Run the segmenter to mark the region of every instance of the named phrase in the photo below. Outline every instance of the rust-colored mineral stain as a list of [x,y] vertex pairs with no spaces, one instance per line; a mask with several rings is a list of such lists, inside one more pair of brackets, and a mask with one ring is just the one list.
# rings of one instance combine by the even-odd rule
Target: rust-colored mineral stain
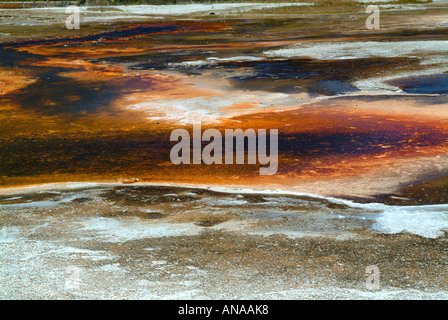
[[0,95],[6,95],[19,89],[24,88],[35,81],[35,79],[18,70],[12,68],[8,68],[0,67]]
[[[390,113],[380,108],[336,107],[330,102],[309,106],[298,104],[283,110],[274,105],[270,108],[259,109],[263,98],[238,101],[216,110],[220,114],[209,115],[197,113],[198,119],[203,121],[202,129],[217,128],[223,133],[225,129],[279,129],[279,172],[272,176],[259,176],[260,165],[204,165],[173,165],[170,160],[170,150],[175,143],[170,141],[170,133],[177,128],[191,129],[188,111],[176,106],[176,101],[197,98],[225,97],[227,91],[199,85],[188,75],[157,70],[129,70],[124,62],[97,61],[93,59],[106,58],[136,57],[153,52],[166,51],[169,55],[180,51],[237,50],[243,52],[249,49],[280,46],[293,41],[252,41],[178,44],[152,40],[149,35],[177,35],[197,32],[198,36],[232,30],[231,23],[210,23],[186,22],[170,25],[157,24],[129,26],[101,35],[43,41],[32,41],[1,46],[6,50],[26,55],[23,62],[18,55],[16,67],[0,66],[0,83],[2,87],[0,97],[1,168],[0,181],[1,186],[47,182],[82,181],[115,181],[119,178],[151,182],[235,185],[293,186],[302,181],[319,181],[363,174],[373,168],[379,168],[404,158],[436,155],[446,153],[448,141],[448,123],[445,117],[440,120],[430,115]],[[326,63],[319,63],[324,70]]]
[[255,102],[246,102],[236,103],[226,107],[219,109],[219,111],[236,111],[240,110],[253,109],[258,107],[259,105],[259,103],[254,101]]
[[[138,177],[140,181],[159,182],[236,185],[280,184],[293,185],[298,181],[326,179],[360,174],[375,167],[379,167],[393,159],[399,159],[404,157],[441,154],[446,151],[448,134],[446,123],[433,123],[396,117],[389,119],[375,115],[368,116],[337,112],[325,114],[317,111],[308,111],[291,110],[283,112],[268,112],[257,115],[255,119],[248,115],[236,117],[217,126],[203,124],[203,130],[215,127],[222,130],[232,128],[279,129],[279,170],[277,175],[266,177],[259,176],[259,165],[174,165],[170,162],[169,153],[174,143],[169,141],[169,133],[180,125],[149,124],[130,122],[114,128],[112,132],[108,133],[108,120],[91,119],[95,132],[74,131],[70,137],[52,134],[27,140],[26,146],[22,145],[25,140],[17,139],[9,144],[13,151],[7,160],[3,157],[3,167],[12,175],[4,182],[24,181],[23,177],[32,176],[37,181],[66,181],[71,179],[104,180],[114,180],[120,177]],[[58,146],[56,152],[53,146]],[[190,130],[190,126],[183,127]]]

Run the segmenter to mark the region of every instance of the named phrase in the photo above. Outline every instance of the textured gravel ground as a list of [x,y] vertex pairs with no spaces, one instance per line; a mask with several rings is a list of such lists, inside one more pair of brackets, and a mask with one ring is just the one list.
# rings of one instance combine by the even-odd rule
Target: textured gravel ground
[[[431,239],[405,232],[388,234],[371,229],[372,221],[359,219],[357,209],[317,199],[271,196],[210,193],[203,190],[150,187],[138,189],[139,197],[130,188],[81,190],[62,199],[56,191],[3,196],[0,211],[0,252],[2,259],[0,271],[0,298],[5,299],[444,299],[448,298],[447,239],[445,235]],[[366,267],[375,265],[380,269],[379,289],[369,290],[366,285],[367,278]],[[276,209],[267,209],[267,203],[277,201]]]

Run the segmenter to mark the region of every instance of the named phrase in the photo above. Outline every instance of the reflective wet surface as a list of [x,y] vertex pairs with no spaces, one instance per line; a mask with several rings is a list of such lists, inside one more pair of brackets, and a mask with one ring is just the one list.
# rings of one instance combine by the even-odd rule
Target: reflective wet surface
[[[168,23],[112,24],[107,31],[86,35],[1,43],[2,58],[0,63],[6,87],[1,96],[1,181],[4,186],[21,183],[112,180],[132,178],[150,182],[162,181],[225,184],[230,179],[242,184],[252,184],[263,178],[257,177],[258,168],[254,165],[234,166],[175,166],[170,163],[169,152],[173,145],[168,136],[175,127],[191,130],[191,123],[202,121],[203,128],[216,128],[222,131],[227,128],[279,129],[279,174],[268,182],[279,185],[287,177],[317,177],[341,176],[358,172],[357,159],[363,156],[375,161],[365,167],[381,165],[380,159],[438,154],[447,147],[446,118],[422,117],[394,114],[378,109],[370,111],[357,104],[346,104],[343,109],[333,107],[332,99],[341,96],[353,96],[360,100],[395,104],[403,95],[362,95],[366,90],[359,84],[379,75],[386,77],[422,69],[422,57],[397,55],[322,59],[310,57],[295,57],[274,57],[276,50],[302,42],[317,41],[314,46],[326,45],[331,34],[304,33],[296,25],[303,19],[237,20],[217,21],[175,21]],[[444,73],[405,80],[389,80],[387,84],[414,94],[443,94]],[[403,44],[415,39],[420,47],[428,40],[443,38],[446,30],[439,29],[429,32],[372,34],[371,39],[406,40]],[[447,97],[423,96],[410,96],[413,103],[443,107]],[[348,30],[346,35],[340,33],[337,38],[349,41],[363,38]]]

